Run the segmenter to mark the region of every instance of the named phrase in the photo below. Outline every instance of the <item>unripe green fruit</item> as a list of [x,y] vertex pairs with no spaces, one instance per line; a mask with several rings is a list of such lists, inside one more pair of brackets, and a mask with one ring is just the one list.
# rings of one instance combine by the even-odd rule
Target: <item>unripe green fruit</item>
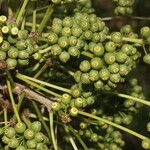
[[12,148],[17,148],[19,146],[19,142],[18,139],[14,138],[10,139],[10,140],[8,144],[9,147]]
[[62,108],[61,107],[60,103],[56,102],[53,102],[52,104],[52,108],[54,111],[58,111]]
[[9,127],[5,129],[4,134],[6,136],[9,138],[13,138],[15,136],[16,132],[14,128],[13,127]]
[[6,52],[5,51],[1,51],[0,49],[0,61],[3,60],[7,59],[6,58]]
[[14,59],[9,58],[6,60],[7,66],[7,67],[10,71],[11,70],[15,68],[16,68],[17,64],[17,61]]
[[146,64],[150,64],[150,54],[146,54],[143,58],[143,60]]
[[37,144],[36,140],[34,139],[30,139],[32,140],[27,140],[26,144],[28,148],[32,149],[36,148]]
[[18,57],[21,59],[28,59],[29,57],[29,53],[25,50],[21,50],[23,51],[19,51]]
[[59,55],[59,59],[64,63],[66,63],[70,58],[70,56],[68,52],[64,51],[60,53],[62,54]]
[[78,114],[78,109],[74,107],[73,106],[70,110],[70,115],[74,117],[76,117]]
[[41,130],[42,126],[40,122],[39,121],[35,121],[31,123],[31,130],[35,132],[39,132]]
[[25,139],[30,140],[34,138],[34,132],[30,129],[26,129],[24,133],[24,135]]
[[14,47],[10,47],[8,51],[8,57],[12,58],[13,59],[17,58],[19,53],[18,49]]
[[82,72],[88,72],[91,68],[90,62],[86,60],[85,60],[81,62],[79,67]]
[[150,149],[150,139],[146,139],[142,141],[142,147],[147,150]]
[[16,124],[15,127],[15,131],[18,133],[24,133],[25,129],[26,131],[26,125],[22,122],[20,122]]

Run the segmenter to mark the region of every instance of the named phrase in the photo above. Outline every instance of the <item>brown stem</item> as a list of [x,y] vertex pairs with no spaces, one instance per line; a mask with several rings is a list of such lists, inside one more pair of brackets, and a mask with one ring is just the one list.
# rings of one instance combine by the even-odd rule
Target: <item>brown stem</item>
[[[25,94],[26,98],[28,98],[30,100],[34,100],[44,105],[45,105],[49,112],[51,110],[51,106],[53,102],[53,101],[35,92],[23,85],[18,83],[16,83],[16,85],[13,89],[13,93],[17,95],[20,95],[23,91]],[[7,90],[7,86],[3,85],[5,86],[0,86],[0,90],[5,90],[3,91]]]

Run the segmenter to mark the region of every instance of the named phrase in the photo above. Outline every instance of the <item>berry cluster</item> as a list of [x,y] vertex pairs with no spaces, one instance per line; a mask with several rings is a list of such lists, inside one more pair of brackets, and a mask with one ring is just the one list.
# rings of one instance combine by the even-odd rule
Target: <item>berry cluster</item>
[[48,139],[41,131],[41,123],[39,121],[35,121],[31,123],[30,127],[26,128],[28,127],[22,122],[18,123],[13,127],[10,126],[6,127],[0,128],[0,136],[2,144],[3,146],[4,144],[5,149],[9,149],[9,148],[18,150],[35,149],[40,150],[44,150],[42,149],[48,150],[48,148],[47,144],[49,144]]
[[131,15],[133,11],[133,8],[132,8],[135,2],[135,0],[112,0],[117,6],[115,9],[115,13],[118,15],[119,14],[123,15],[128,14],[126,15]]
[[7,69],[13,69],[17,67],[17,65],[22,66],[28,66],[30,57],[34,51],[34,47],[32,43],[33,43],[31,39],[27,30],[19,30],[15,22],[10,22],[7,18],[6,16],[0,16],[0,61],[5,61],[7,66]]

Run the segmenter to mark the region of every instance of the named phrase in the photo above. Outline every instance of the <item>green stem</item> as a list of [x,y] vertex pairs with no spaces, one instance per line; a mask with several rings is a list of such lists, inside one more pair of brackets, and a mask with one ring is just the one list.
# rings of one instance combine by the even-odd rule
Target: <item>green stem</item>
[[22,115],[22,119],[24,123],[25,121],[25,123],[29,129],[31,125],[31,124],[30,120],[24,115]]
[[21,20],[21,18],[25,11],[25,9],[29,1],[30,0],[24,0],[23,4],[18,15],[18,16],[16,20],[17,25],[19,25],[19,23]]
[[4,118],[5,126],[6,128],[8,123],[7,114],[7,108],[4,108]]
[[36,12],[37,14],[36,9],[37,2],[35,0],[34,4],[33,8],[34,6],[33,14],[32,27],[32,32],[35,32],[36,30]]
[[18,78],[21,78],[21,80],[25,79],[38,83],[48,87],[62,91],[67,93],[71,93],[71,90],[66,88],[65,88],[55,85],[49,83],[36,79],[33,78],[25,75],[23,75],[19,73],[16,75]]
[[83,51],[82,53],[81,51],[81,54],[90,58],[93,58],[95,56],[89,52],[87,52]]
[[41,54],[49,52],[51,50],[51,46],[49,47],[48,47],[44,49],[39,51],[40,54],[41,52]]
[[21,122],[21,120],[18,113],[16,105],[14,99],[12,92],[12,90],[11,85],[9,80],[7,80],[7,85],[10,98],[13,108],[14,112],[18,122]]
[[113,94],[118,96],[119,97],[128,99],[141,103],[145,105],[150,106],[150,101],[138,98],[128,95],[120,93],[113,93]]
[[51,134],[53,146],[54,148],[54,150],[58,150],[57,144],[55,138],[54,132],[53,119],[53,112],[51,112],[53,111],[49,112],[49,114],[50,128]]
[[[29,117],[32,118],[37,119],[37,116],[35,114],[31,113],[30,112]],[[48,121],[50,120],[46,117],[42,116],[42,117],[44,121]]]
[[81,138],[74,130],[71,126],[66,126],[65,124],[66,129],[67,127],[69,131],[70,130],[80,143],[84,149],[84,150],[88,150],[88,148]]
[[32,104],[38,116],[39,120],[39,122],[40,120],[44,128],[47,133],[50,140],[51,140],[51,136],[50,131],[45,121],[44,120],[42,115],[36,103],[37,102],[32,101]]
[[19,99],[18,97],[19,101],[17,106],[18,112],[19,112],[21,105],[25,97],[25,93],[23,92],[19,95]]
[[81,115],[94,119],[98,120],[99,121],[103,122],[117,128],[128,133],[133,135],[137,137],[142,140],[147,139],[148,139],[148,138],[134,131],[129,129],[117,124],[103,118],[99,117],[96,116],[82,111],[77,112]]
[[42,67],[34,76],[34,78],[37,78],[47,69],[48,65],[46,62]]
[[[137,39],[133,38],[123,37],[122,40],[128,42],[130,42],[143,45],[144,43],[143,39]],[[111,39],[111,36],[107,36],[107,39]]]
[[22,77],[18,74],[17,73],[16,77],[21,80],[32,86],[37,88],[47,93],[56,97],[61,97],[61,95],[60,95],[45,88],[37,84],[26,79]]
[[40,34],[43,30],[49,19],[53,12],[53,5],[49,5],[49,7],[48,7],[43,19],[38,29],[38,31]]
[[78,150],[78,149],[74,140],[70,135],[69,138],[69,139],[72,146],[74,150]]

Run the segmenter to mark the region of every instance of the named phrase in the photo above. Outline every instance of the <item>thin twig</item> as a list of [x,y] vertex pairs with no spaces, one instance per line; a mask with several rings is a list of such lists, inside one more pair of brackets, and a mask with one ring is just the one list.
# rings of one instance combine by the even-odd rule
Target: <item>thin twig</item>
[[[42,104],[47,107],[48,111],[52,110],[51,109],[51,106],[53,102],[53,101],[35,92],[25,86],[21,84],[16,83],[16,85],[13,89],[13,93],[19,95],[23,92],[25,93],[26,98],[28,98],[30,100],[34,100]],[[5,84],[4,86],[0,86],[0,90],[6,91],[7,90],[7,86]]]

